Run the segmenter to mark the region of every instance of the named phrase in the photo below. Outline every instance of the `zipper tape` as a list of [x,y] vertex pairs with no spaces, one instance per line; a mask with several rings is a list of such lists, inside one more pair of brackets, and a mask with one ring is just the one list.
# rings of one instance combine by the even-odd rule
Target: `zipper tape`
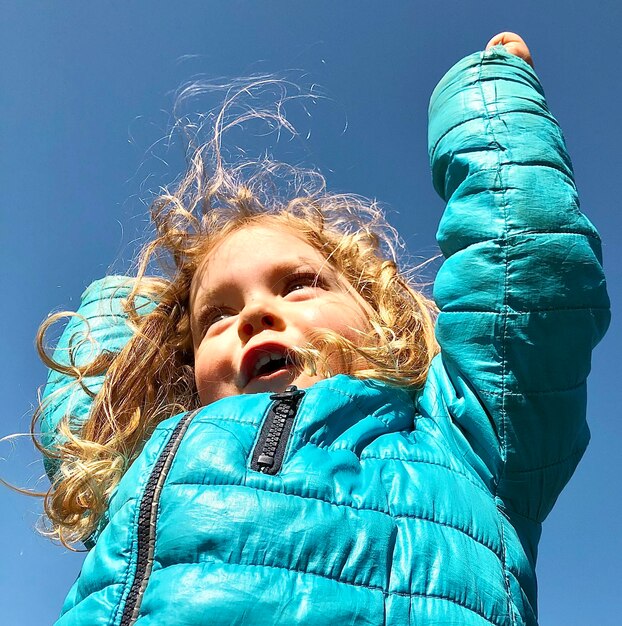
[[281,468],[290,435],[300,402],[305,392],[292,385],[283,392],[274,394],[269,397],[274,401],[269,408],[268,413],[260,432],[251,460],[250,469],[272,475],[276,474]]
[[120,626],[132,626],[137,620],[142,600],[152,569],[155,544],[156,525],[160,495],[176,453],[190,423],[195,416],[201,409],[197,409],[186,414],[178,423],[153,467],[140,503],[137,533],[137,563],[133,581],[127,596],[121,619]]

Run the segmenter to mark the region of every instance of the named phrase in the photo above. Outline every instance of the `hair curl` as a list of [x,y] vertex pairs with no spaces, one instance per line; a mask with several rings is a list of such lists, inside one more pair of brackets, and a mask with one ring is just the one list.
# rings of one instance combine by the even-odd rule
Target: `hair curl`
[[[190,312],[191,283],[199,265],[214,246],[236,230],[258,224],[276,228],[289,228],[319,251],[356,289],[373,310],[371,339],[359,346],[335,333],[322,332],[295,350],[307,370],[328,376],[336,373],[326,364],[339,362],[338,371],[391,384],[416,388],[424,383],[430,363],[437,350],[433,329],[435,306],[415,285],[412,273],[398,270],[397,251],[401,246],[397,233],[386,221],[376,202],[352,195],[327,193],[324,178],[316,171],[297,168],[267,159],[228,167],[222,162],[221,139],[223,132],[247,119],[260,118],[277,127],[291,129],[279,106],[272,111],[251,110],[231,118],[228,111],[241,96],[278,83],[262,78],[228,95],[213,124],[211,140],[191,150],[188,171],[174,191],[163,190],[150,207],[157,236],[143,248],[134,285],[124,307],[136,333],[118,354],[104,352],[87,366],[64,366],[45,353],[44,340],[47,329],[58,320],[54,315],[43,323],[36,338],[39,352],[46,366],[74,378],[78,385],[88,376],[105,373],[103,388],[95,397],[85,424],[74,429],[69,415],[58,426],[64,442],[53,451],[42,449],[43,453],[60,461],[60,468],[45,498],[45,512],[51,524],[50,534],[66,545],[88,539],[97,529],[112,491],[157,424],[168,416],[200,406],[194,380]],[[145,296],[158,303],[153,311],[143,315],[136,301]],[[161,266],[161,278],[147,275],[154,260]],[[45,402],[35,414],[33,425],[45,410]]]

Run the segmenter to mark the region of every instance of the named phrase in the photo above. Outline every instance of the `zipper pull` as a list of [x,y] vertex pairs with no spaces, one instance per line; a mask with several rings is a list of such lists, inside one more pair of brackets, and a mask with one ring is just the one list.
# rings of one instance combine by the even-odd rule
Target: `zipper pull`
[[290,400],[290,401],[298,399],[300,396],[304,395],[304,391],[298,389],[295,385],[287,386],[284,392],[280,392],[270,395],[270,400]]
[[280,470],[287,445],[300,400],[305,392],[294,385],[290,385],[282,392],[272,394],[269,398],[273,401],[259,436],[251,462],[251,469],[257,471],[274,475]]

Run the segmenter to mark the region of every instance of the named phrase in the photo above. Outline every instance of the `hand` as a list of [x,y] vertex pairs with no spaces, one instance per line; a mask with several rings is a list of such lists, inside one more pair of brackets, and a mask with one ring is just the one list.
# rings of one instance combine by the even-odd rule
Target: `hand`
[[510,32],[503,32],[494,36],[489,42],[486,47],[486,51],[496,45],[503,45],[508,52],[525,60],[533,69],[534,65],[530,52],[524,40],[517,34]]

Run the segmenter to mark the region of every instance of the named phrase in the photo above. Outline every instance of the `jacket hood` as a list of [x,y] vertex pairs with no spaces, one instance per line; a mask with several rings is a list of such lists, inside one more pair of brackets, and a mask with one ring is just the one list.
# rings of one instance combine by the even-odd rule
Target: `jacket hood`
[[[57,344],[53,354],[54,360],[64,365],[84,366],[105,351],[120,352],[134,334],[123,305],[133,286],[133,278],[122,276],[110,276],[92,283],[81,296],[81,303],[76,315],[70,318]],[[77,431],[86,421],[95,396],[101,389],[105,374],[85,377],[80,383],[70,375],[50,370],[41,401],[43,408],[40,426],[42,446],[52,453],[63,440],[57,429],[62,419],[68,419],[71,431]],[[51,481],[60,467],[57,459],[45,457],[44,464]],[[145,313],[153,310],[155,303],[145,298],[138,298],[137,306],[144,305]]]

